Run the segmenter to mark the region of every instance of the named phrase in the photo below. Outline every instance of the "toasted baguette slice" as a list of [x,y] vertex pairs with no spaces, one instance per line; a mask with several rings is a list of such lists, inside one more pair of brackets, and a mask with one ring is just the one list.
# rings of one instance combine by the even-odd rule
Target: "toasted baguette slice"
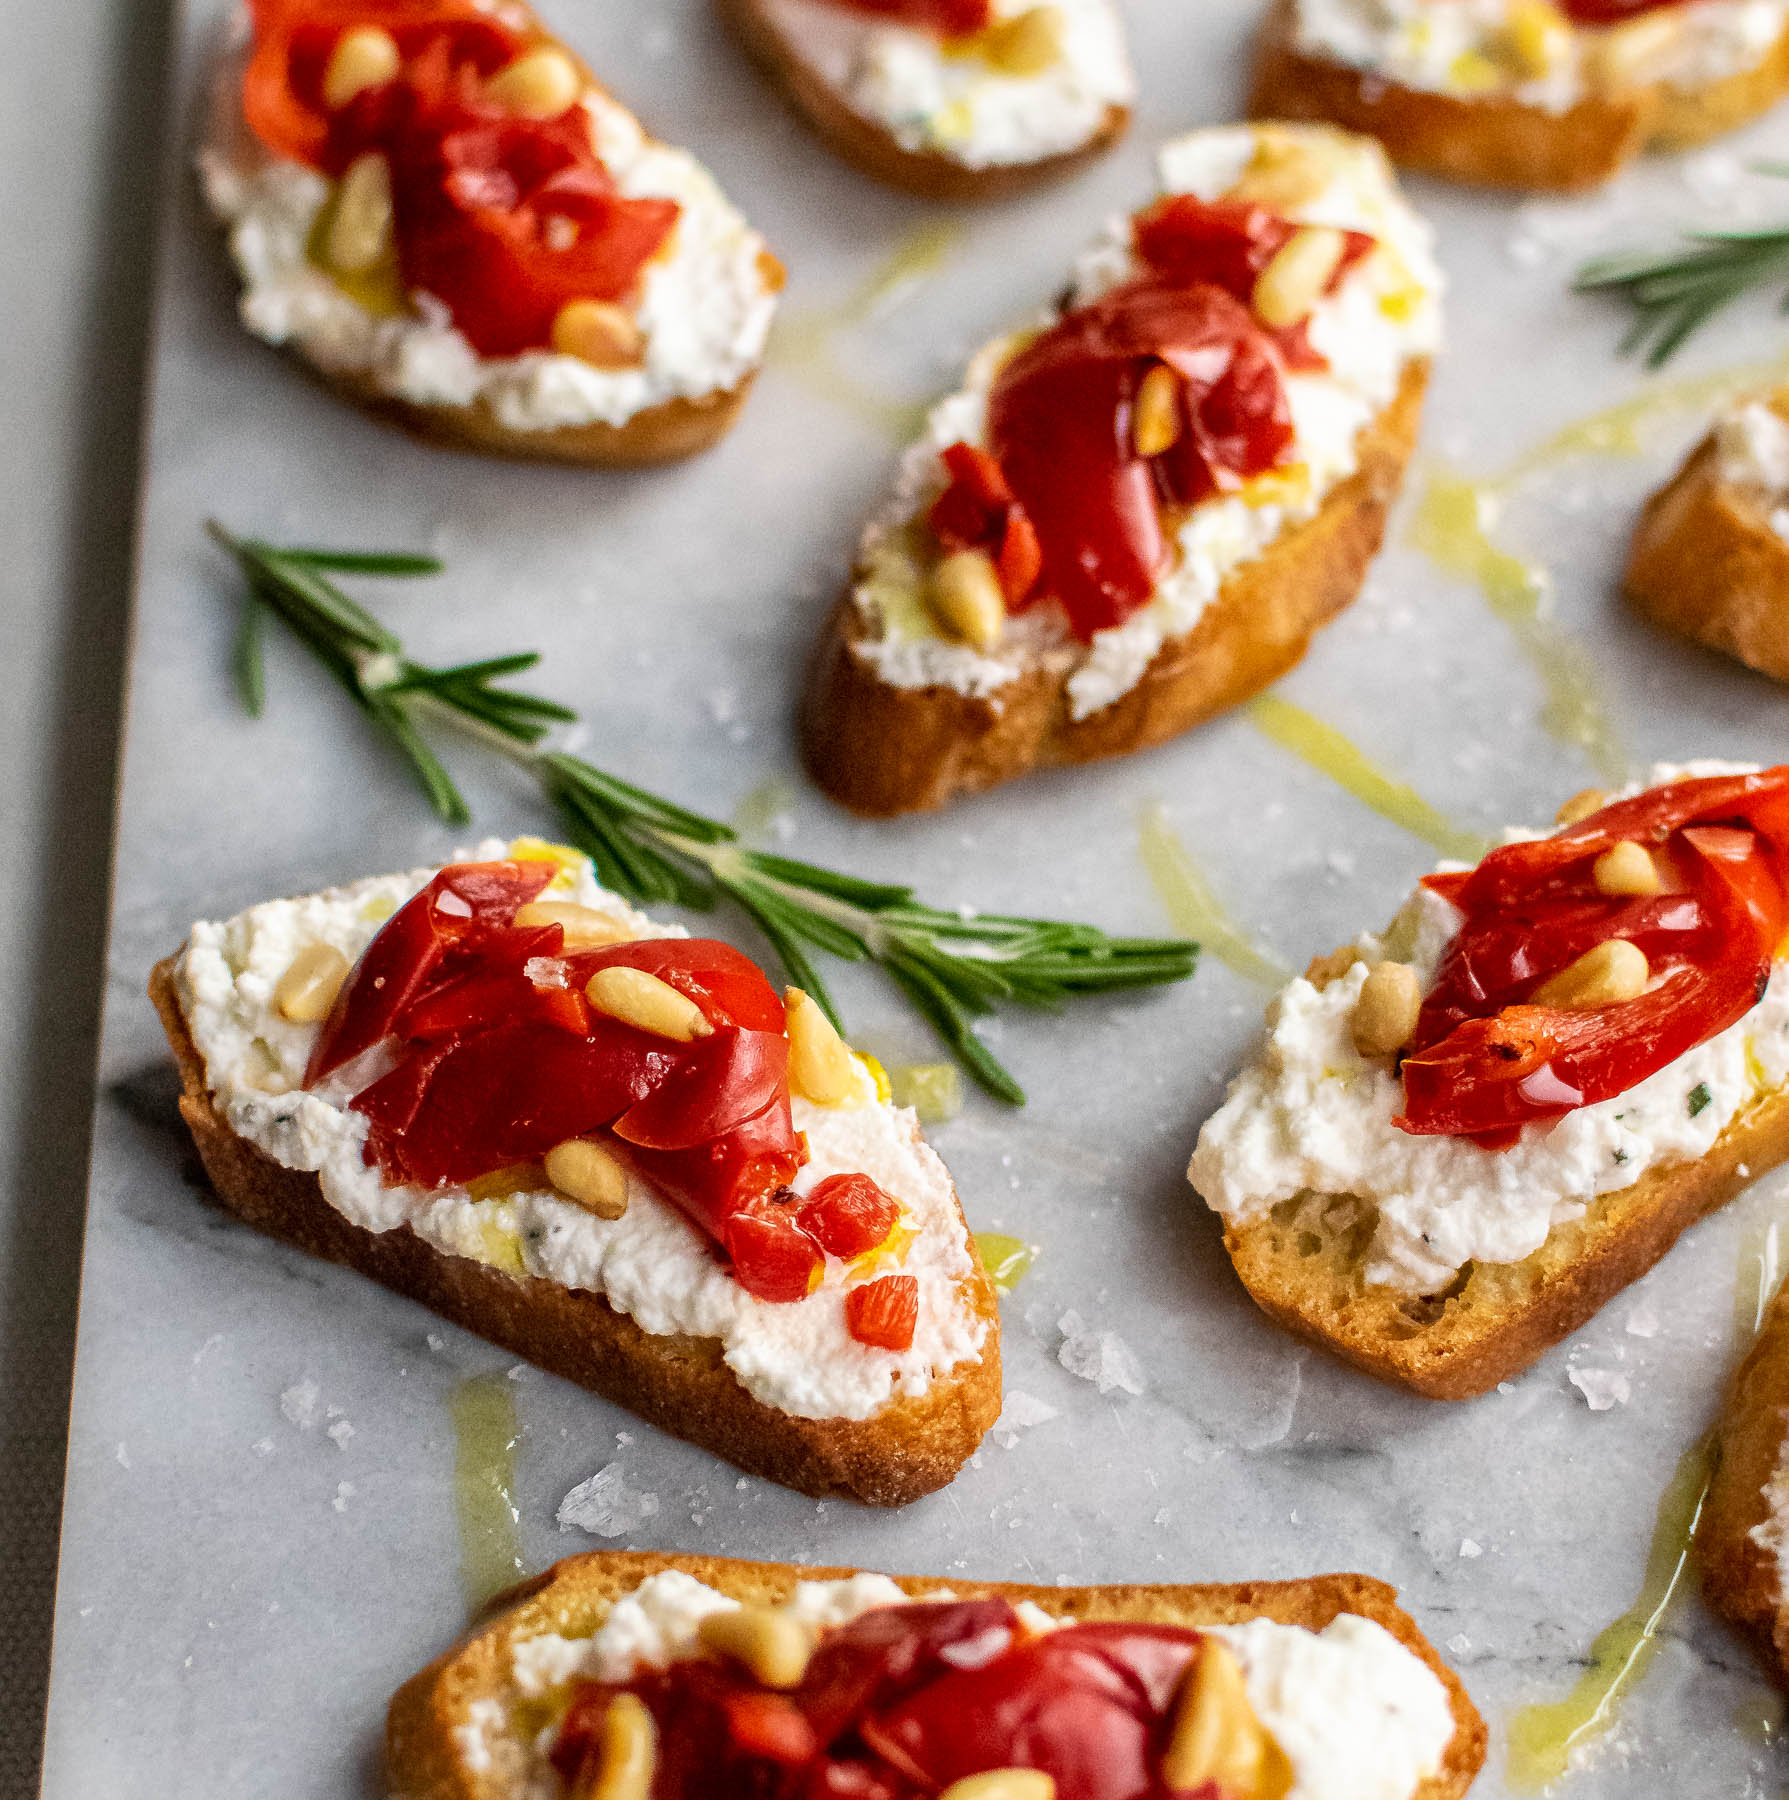
[[[1248,1293],[1271,1319],[1380,1379],[1434,1399],[1466,1400],[1525,1368],[1658,1263],[1684,1231],[1789,1157],[1789,1093],[1777,1048],[1785,1028],[1785,963],[1779,960],[1756,1006],[1636,1087],[1557,1121],[1558,1141],[1531,1125],[1504,1151],[1438,1137],[1404,1137],[1393,1121],[1408,1098],[1394,1053],[1357,1047],[1362,990],[1371,965],[1402,963],[1424,992],[1452,946],[1460,916],[1433,893],[1419,887],[1386,934],[1317,960],[1269,1008],[1270,1036],[1202,1132],[1188,1170],[1191,1183],[1225,1220],[1225,1245]],[[1658,766],[1652,786],[1736,772],[1731,765]],[[1596,1192],[1599,1170],[1640,1158],[1632,1185]],[[1498,1246],[1538,1245],[1517,1260],[1492,1260]]]
[[[570,1558],[500,1597],[468,1637],[404,1685],[390,1703],[387,1725],[387,1778],[394,1800],[523,1800],[522,1790],[497,1756],[483,1769],[470,1768],[461,1748],[466,1731],[478,1732],[474,1707],[483,1702],[507,1719],[523,1696],[513,1678],[514,1646],[546,1634],[583,1638],[597,1631],[612,1605],[653,1574],[676,1569],[744,1603],[776,1605],[790,1599],[798,1582],[844,1579],[854,1571],[756,1563],[690,1555],[595,1553]],[[1487,1731],[1463,1686],[1399,1606],[1393,1588],[1362,1574],[1336,1574],[1297,1580],[1229,1584],[1056,1587],[899,1577],[896,1584],[913,1600],[944,1593],[959,1599],[995,1597],[1032,1602],[1056,1618],[1072,1622],[1117,1621],[1208,1627],[1265,1619],[1318,1631],[1345,1613],[1375,1621],[1425,1664],[1444,1686],[1457,1724],[1440,1770],[1416,1787],[1410,1800],[1455,1800],[1466,1793],[1484,1760]]]
[[1494,188],[1570,192],[1599,186],[1646,148],[1681,149],[1700,144],[1766,112],[1789,91],[1789,32],[1757,64],[1692,90],[1655,83],[1590,94],[1558,113],[1498,93],[1467,97],[1415,88],[1299,48],[1295,0],[1275,0],[1260,37],[1249,104],[1251,117],[1326,120],[1378,138],[1399,165]]
[[[1361,364],[1287,374],[1287,391],[1307,380],[1345,407],[1354,435],[1318,449],[1297,436],[1286,456],[1307,486],[1291,501],[1268,473],[1252,492],[1200,501],[1167,532],[1174,545],[1151,601],[1122,626],[1079,643],[1064,623],[1053,637],[1047,568],[1030,610],[1001,622],[995,640],[966,665],[969,648],[927,616],[929,568],[943,553],[925,521],[942,481],[940,455],[985,413],[985,391],[1024,333],[993,343],[972,361],[967,386],[934,409],[925,437],[907,452],[895,496],[866,530],[850,586],[831,613],[810,666],[803,710],[804,759],[820,786],[850,809],[874,817],[935,808],[1041,768],[1117,757],[1167,740],[1256,693],[1300,661],[1315,630],[1352,603],[1377,549],[1417,434],[1439,313],[1425,227],[1405,205],[1377,146],[1321,127],[1265,127],[1196,131],[1161,150],[1163,192],[1260,204],[1297,226],[1305,209],[1351,207],[1378,226],[1384,262],[1359,264],[1343,278],[1362,287],[1321,300],[1344,351],[1358,357],[1357,323],[1377,305],[1393,347]],[[1112,233],[1078,263],[1072,291],[1102,293],[1132,254],[1127,226]],[[1261,538],[1233,548],[1253,527],[1235,525],[1233,509],[1270,521]],[[1190,609],[1172,594],[1197,590],[1203,609]],[[1145,626],[1153,633],[1139,653],[1134,635]]]
[[1710,1605],[1745,1635],[1773,1680],[1789,1692],[1789,1611],[1786,1607],[1781,1554],[1786,1541],[1784,1508],[1789,1506],[1789,1469],[1784,1456],[1789,1433],[1789,1292],[1778,1290],[1761,1331],[1733,1378],[1716,1432],[1714,1470],[1698,1526],[1696,1544],[1704,1593]]
[[973,1276],[961,1291],[962,1300],[987,1327],[980,1358],[934,1375],[923,1397],[898,1397],[864,1419],[797,1417],[751,1395],[725,1363],[719,1338],[650,1333],[598,1294],[440,1251],[404,1225],[377,1233],[352,1222],[326,1200],[317,1174],[288,1168],[232,1129],[215,1102],[206,1066],[185,1017],[176,981],[177,957],[155,967],[149,989],[181,1071],[181,1109],[220,1205],[256,1229],[326,1260],[347,1265],[537,1365],[631,1409],[650,1423],[724,1457],[742,1469],[813,1496],[844,1495],[874,1505],[902,1505],[950,1482],[998,1416],[1001,1400],[998,1305],[970,1236]]
[[[1693,452],[1677,475],[1647,502],[1635,534],[1624,578],[1625,591],[1637,611],[1661,627],[1725,653],[1778,680],[1789,681],[1789,542],[1772,526],[1772,507],[1724,477],[1717,439],[1713,433]],[[1789,390],[1781,398],[1789,407]]]
[[1779,1093],[1762,1099],[1732,1122],[1707,1157],[1654,1170],[1630,1188],[1598,1196],[1580,1220],[1554,1226],[1541,1248],[1515,1264],[1472,1263],[1440,1295],[1416,1296],[1362,1282],[1370,1219],[1338,1232],[1323,1221],[1337,1195],[1283,1203],[1256,1221],[1225,1229],[1225,1245],[1250,1296],[1277,1323],[1384,1381],[1440,1401],[1470,1399],[1518,1373],[1594,1316],[1605,1303],[1657,1264],[1687,1228],[1724,1205],[1760,1176],[1789,1158],[1789,1094]]
[[[432,444],[496,456],[596,466],[637,466],[684,458],[708,448],[729,430],[755,381],[784,274],[782,267],[694,157],[654,141],[568,48],[549,37],[519,0],[504,15],[506,24],[524,19],[576,69],[593,135],[625,194],[670,196],[684,211],[625,304],[640,340],[635,361],[607,369],[541,348],[521,356],[486,359],[437,315],[440,303],[401,294],[395,265],[375,283],[331,274],[317,248],[320,222],[341,186],[262,145],[243,117],[242,78],[253,46],[244,35],[220,56],[212,79],[207,134],[197,160],[210,210],[229,231],[232,254],[244,285],[240,311],[247,330],[293,353],[338,396]],[[689,331],[662,332],[662,320],[694,308],[714,315],[701,335],[704,363],[679,365]],[[373,288],[381,290],[376,310],[366,302]]]
[[[859,108],[780,22],[776,0],[716,0],[720,11],[753,59],[829,147],[873,179],[932,200],[961,203],[999,199],[1071,172],[1105,151],[1125,132],[1130,116],[1127,100],[1113,99],[1104,104],[1086,135],[1064,148],[1022,159],[972,160],[939,147],[905,145],[892,125]],[[1128,97],[1130,82],[1113,84]]]

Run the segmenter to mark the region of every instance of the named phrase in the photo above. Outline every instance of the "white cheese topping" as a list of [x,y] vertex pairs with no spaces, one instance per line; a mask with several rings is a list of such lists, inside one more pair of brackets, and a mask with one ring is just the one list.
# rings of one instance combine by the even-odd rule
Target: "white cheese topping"
[[1762,1491],[1767,1507],[1767,1517],[1750,1531],[1751,1539],[1774,1560],[1776,1567],[1779,1606],[1789,1589],[1785,1576],[1789,1571],[1789,1486],[1789,1430],[1779,1446],[1775,1468]]
[[1743,403],[1722,416],[1714,429],[1718,479],[1749,505],[1764,513],[1772,530],[1780,537],[1789,538],[1789,421],[1767,401],[1759,399]]
[[1757,66],[1782,36],[1789,18],[1789,0],[1699,0],[1646,14],[1617,27],[1576,26],[1540,39],[1512,32],[1512,15],[1532,10],[1534,0],[1297,0],[1297,44],[1300,51],[1369,71],[1403,87],[1466,97],[1504,94],[1548,112],[1561,113],[1589,95],[1656,83],[1684,89],[1700,88]]
[[[1461,919],[1451,904],[1419,886],[1383,937],[1363,933],[1357,946],[1365,960],[1321,990],[1301,976],[1269,1005],[1267,1043],[1231,1085],[1228,1099],[1203,1127],[1187,1173],[1194,1187],[1226,1220],[1243,1224],[1283,1201],[1310,1194],[1327,1215],[1343,1196],[1377,1210],[1366,1280],[1416,1292],[1433,1292],[1469,1261],[1511,1264],[1539,1249],[1553,1226],[1580,1217],[1595,1196],[1631,1187],[1654,1168],[1702,1158],[1741,1111],[1789,1081],[1789,964],[1777,962],[1763,999],[1741,1020],[1617,1097],[1572,1111],[1553,1123],[1526,1126],[1514,1147],[1493,1152],[1465,1138],[1411,1135],[1393,1125],[1404,1093],[1390,1057],[1365,1057],[1354,1047],[1350,1020],[1370,962],[1388,959],[1411,963],[1426,993]],[[1651,785],[1692,775],[1732,772],[1732,764],[1654,768]]]
[[[1447,1691],[1433,1671],[1378,1623],[1345,1613],[1319,1632],[1262,1619],[1208,1629],[1230,1647],[1242,1667],[1251,1707],[1286,1754],[1296,1778],[1287,1800],[1407,1800],[1441,1765],[1456,1728]],[[643,1667],[660,1668],[698,1653],[701,1620],[739,1604],[679,1570],[656,1573],[612,1607],[599,1629],[587,1640],[550,1635],[517,1644],[512,1653],[512,1682],[524,1697],[535,1698],[577,1677],[621,1683]],[[836,1582],[801,1582],[785,1609],[812,1627],[833,1627],[908,1598],[889,1577],[860,1573]],[[1051,1630],[1064,1623],[1027,1600],[1016,1609],[1030,1631]]]
[[[1079,150],[1101,131],[1110,108],[1128,106],[1136,93],[1120,15],[1112,0],[1051,0],[1061,24],[1061,54],[1045,68],[1027,75],[1004,72],[969,44],[948,43],[933,33],[879,19],[826,0],[763,0],[767,23],[782,36],[788,51],[857,114],[886,130],[908,152],[941,155],[973,169],[1024,164]],[[995,24],[1031,10],[1032,0],[994,0]]]
[[359,304],[306,250],[332,185],[323,175],[266,151],[242,120],[240,47],[220,59],[213,85],[207,137],[196,157],[208,205],[228,230],[231,251],[244,287],[238,309],[248,331],[272,344],[293,346],[327,375],[370,378],[387,397],[420,405],[454,407],[486,403],[504,428],[524,432],[603,423],[618,427],[645,410],[681,398],[698,398],[734,388],[761,363],[777,299],[765,270],[766,247],[692,154],[649,139],[630,113],[593,88],[582,99],[598,153],[625,196],[674,198],[682,210],[667,245],[645,269],[634,314],[646,344],[641,366],[610,370],[546,351],[501,358],[481,358],[433,296],[415,295],[415,313],[385,317]]
[[[328,943],[354,962],[389,915],[433,876],[424,870],[253,907],[227,922],[195,924],[178,968],[180,1000],[217,1104],[233,1130],[288,1167],[317,1172],[325,1199],[352,1222],[375,1233],[406,1226],[438,1250],[597,1293],[654,1335],[686,1333],[723,1340],[727,1365],[755,1398],[798,1416],[866,1418],[899,1397],[924,1395],[933,1377],[980,1356],[987,1328],[962,1297],[974,1265],[948,1171],[920,1137],[913,1112],[877,1102],[867,1073],[859,1104],[823,1108],[795,1098],[794,1124],[807,1135],[811,1158],[793,1185],[802,1194],[831,1174],[864,1171],[902,1204],[914,1233],[897,1267],[919,1281],[919,1315],[912,1349],[902,1353],[864,1346],[850,1336],[845,1324],[846,1269],[830,1258],[823,1284],[804,1301],[776,1305],[755,1299],[720,1266],[706,1240],[674,1204],[632,1176],[623,1218],[604,1221],[549,1189],[475,1199],[466,1189],[387,1185],[363,1157],[368,1122],[331,1083],[306,1091],[302,1077],[319,1027],[288,1023],[273,1008],[273,990],[301,948]],[[565,897],[627,918],[638,935],[683,935],[654,925],[598,886],[587,862],[563,871]],[[502,858],[509,849],[496,841],[479,847],[480,859]]]
[[[988,655],[942,636],[923,599],[930,548],[922,517],[945,483],[939,452],[958,441],[985,445],[988,394],[1018,335],[995,340],[972,360],[965,387],[933,408],[924,437],[906,452],[892,500],[867,529],[859,554],[855,600],[871,632],[858,647],[882,681],[900,687],[946,686],[969,695],[991,696],[1038,664],[1070,669],[1071,716],[1082,720],[1133,689],[1166,640],[1191,632],[1232,571],[1258,557],[1289,528],[1315,515],[1333,488],[1356,470],[1359,437],[1394,398],[1407,365],[1439,347],[1441,279],[1428,226],[1403,202],[1380,147],[1321,127],[1239,126],[1191,133],[1164,146],[1158,159],[1162,190],[1215,201],[1231,191],[1260,155],[1309,172],[1280,211],[1294,222],[1360,230],[1378,239],[1380,251],[1356,267],[1312,315],[1309,337],[1331,365],[1325,374],[1288,374],[1286,386],[1297,437],[1292,468],[1271,472],[1237,495],[1214,497],[1189,509],[1175,539],[1172,562],[1149,604],[1122,625],[1095,633],[1090,647],[1073,642],[1059,608],[1043,602],[1009,620],[999,645]],[[1071,298],[1082,305],[1138,273],[1127,219],[1116,220],[1075,265]]]

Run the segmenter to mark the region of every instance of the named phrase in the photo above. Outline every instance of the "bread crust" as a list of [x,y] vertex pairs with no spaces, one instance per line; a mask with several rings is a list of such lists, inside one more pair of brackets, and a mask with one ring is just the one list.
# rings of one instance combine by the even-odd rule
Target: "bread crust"
[[1723,652],[1780,681],[1789,682],[1789,546],[1759,510],[1720,479],[1718,451],[1712,434],[1691,456],[1677,475],[1647,503],[1636,531],[1624,577],[1624,590],[1636,611],[1663,628]]
[[1358,470],[1330,493],[1317,513],[1232,573],[1191,631],[1164,643],[1135,685],[1112,704],[1076,722],[1069,715],[1068,683],[1074,664],[1062,658],[1039,662],[990,696],[976,698],[947,687],[904,688],[885,683],[857,647],[871,632],[849,588],[832,613],[810,665],[802,724],[803,752],[810,774],[829,795],[858,814],[884,816],[935,808],[1041,768],[1117,757],[1168,740],[1260,691],[1301,660],[1316,629],[1352,603],[1377,550],[1417,434],[1428,372],[1426,359],[1408,365],[1395,397],[1360,437]]
[[184,1087],[180,1107],[221,1206],[255,1228],[323,1259],[347,1265],[523,1358],[628,1408],[651,1423],[755,1474],[814,1497],[840,1495],[874,1505],[903,1505],[947,1484],[973,1452],[1001,1410],[998,1300],[970,1238],[974,1270],[963,1299],[988,1326],[981,1360],[935,1377],[923,1397],[897,1399],[866,1420],[798,1418],[752,1397],[726,1366],[719,1339],[650,1334],[599,1296],[438,1252],[404,1227],[376,1234],[353,1224],[326,1202],[316,1175],[286,1168],[232,1131],[211,1098],[204,1062],[187,1026],[175,986],[175,956],[156,965],[148,988],[178,1062]]
[[1073,172],[1111,147],[1127,128],[1130,115],[1126,107],[1111,104],[1095,134],[1075,149],[1032,161],[975,167],[935,151],[909,151],[883,126],[858,113],[796,54],[771,20],[761,0],[716,0],[717,8],[755,62],[829,148],[875,180],[934,201],[960,203],[1002,199]]
[[1590,96],[1557,115],[1501,95],[1466,98],[1407,87],[1297,48],[1295,0],[1276,0],[1259,40],[1249,107],[1251,117],[1328,121],[1378,138],[1399,165],[1480,185],[1536,191],[1577,191],[1601,185],[1645,148],[1682,149],[1705,141],[1762,114],[1789,92],[1789,31],[1760,64],[1692,91],[1642,86],[1617,96]]
[[1339,1197],[1323,1196],[1285,1206],[1242,1225],[1225,1225],[1225,1245],[1250,1296],[1277,1323],[1386,1382],[1438,1400],[1470,1399],[1527,1367],[1655,1265],[1689,1226],[1724,1205],[1753,1181],[1789,1157],[1789,1091],[1764,1096],[1731,1122],[1706,1157],[1655,1169],[1630,1188],[1592,1199],[1582,1219],[1554,1227],[1541,1247],[1517,1264],[1470,1264],[1441,1296],[1418,1298],[1394,1289],[1364,1286],[1361,1275],[1371,1216],[1333,1237],[1321,1228],[1321,1213]]
[[1765,1489],[1779,1466],[1789,1425],[1789,1292],[1778,1290],[1758,1336],[1732,1378],[1714,1440],[1715,1466],[1697,1530],[1696,1545],[1704,1593],[1710,1605],[1745,1635],[1774,1683],[1789,1692],[1789,1627],[1777,1558],[1751,1535],[1770,1516]]
[[[598,1552],[568,1559],[494,1601],[483,1623],[399,1690],[390,1704],[387,1723],[387,1776],[394,1800],[517,1800],[499,1771],[468,1771],[458,1754],[454,1733],[477,1698],[511,1702],[518,1696],[509,1679],[513,1644],[548,1633],[589,1635],[612,1604],[652,1574],[675,1568],[742,1601],[774,1604],[790,1598],[797,1581],[843,1579],[854,1570],[755,1563],[701,1556]],[[945,1589],[959,1599],[999,1596],[1015,1603],[1030,1600],[1059,1618],[1191,1625],[1233,1624],[1261,1617],[1318,1631],[1345,1612],[1378,1622],[1431,1669],[1447,1688],[1457,1727],[1442,1768],[1417,1788],[1411,1800],[1459,1800],[1485,1760],[1486,1728],[1461,1682],[1400,1607],[1390,1585],[1360,1574],[1331,1574],[1299,1580],[1224,1584],[1057,1587],[896,1576],[899,1587],[916,1600]]]
[[420,404],[386,393],[371,374],[323,370],[297,350],[298,360],[343,400],[433,446],[516,460],[540,461],[600,467],[640,467],[685,459],[708,449],[731,429],[755,381],[755,370],[731,388],[694,398],[679,397],[639,411],[619,426],[600,421],[543,430],[517,430],[503,424],[483,395],[469,405]]

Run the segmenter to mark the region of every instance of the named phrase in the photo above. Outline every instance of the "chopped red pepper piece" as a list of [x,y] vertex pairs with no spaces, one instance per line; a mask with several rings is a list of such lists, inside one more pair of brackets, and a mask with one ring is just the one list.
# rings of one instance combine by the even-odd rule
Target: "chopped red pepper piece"
[[993,18],[992,0],[830,0],[845,9],[887,19],[892,22],[930,31],[945,37],[967,36],[985,28]]
[[827,1254],[847,1261],[886,1244],[899,1221],[901,1207],[871,1177],[860,1172],[832,1176],[816,1185],[799,1207],[798,1217],[803,1228]]
[[789,1208],[773,1206],[733,1214],[723,1226],[724,1240],[736,1280],[757,1298],[778,1304],[805,1299],[818,1286],[823,1274],[823,1262],[817,1246],[800,1229]]
[[[1430,877],[1427,884],[1461,910],[1465,921],[1445,954],[1403,1065],[1405,1108],[1396,1124],[1414,1134],[1474,1135],[1494,1148],[1509,1145],[1520,1128],[1620,1094],[1742,1018],[1760,998],[1789,922],[1789,765],[1759,775],[1685,780],[1615,803],[1549,838],[1495,849],[1473,871]],[[1537,1006],[1531,997],[1544,981],[1602,942],[1622,938],[1644,951],[1652,977],[1647,991],[1635,999],[1581,1011]],[[1666,893],[1646,898],[1603,896],[1591,873],[1601,852],[1627,840],[1649,847],[1669,876]]]
[[1685,4],[1687,0],[1560,0],[1561,8],[1575,23],[1591,25],[1614,25],[1646,13]]
[[918,1282],[912,1275],[888,1275],[847,1290],[845,1305],[847,1328],[856,1342],[901,1353],[911,1349],[916,1328],[918,1309]]

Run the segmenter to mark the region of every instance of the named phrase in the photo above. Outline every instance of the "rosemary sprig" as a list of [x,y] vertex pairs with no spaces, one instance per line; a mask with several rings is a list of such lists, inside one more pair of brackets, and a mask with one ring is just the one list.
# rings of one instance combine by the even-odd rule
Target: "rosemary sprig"
[[[1625,356],[1645,349],[1648,368],[1660,368],[1699,327],[1748,291],[1779,279],[1789,280],[1789,225],[1755,230],[1691,233],[1682,249],[1662,252],[1622,252],[1595,258],[1578,270],[1573,291],[1612,293],[1628,301],[1636,314],[1620,349]],[[1752,165],[1760,173],[1789,178],[1789,164],[1759,163]]]
[[429,557],[283,548],[232,534],[213,521],[206,529],[237,563],[247,582],[234,659],[238,686],[247,710],[258,717],[264,701],[263,637],[268,616],[278,619],[340,684],[373,725],[407,760],[436,813],[451,826],[470,823],[466,802],[418,728],[422,719],[450,725],[521,762],[535,773],[568,838],[592,858],[607,885],[640,905],[671,903],[702,909],[727,899],[752,919],[789,974],[842,1029],[839,1012],[813,960],[814,953],[879,965],[978,1083],[1000,1099],[1022,1105],[1024,1092],[974,1028],[1004,1004],[1049,1009],[1076,995],[1178,982],[1193,974],[1198,946],[1186,940],[1114,938],[1089,925],[928,907],[904,884],[871,881],[741,845],[731,827],[648,792],[566,752],[540,747],[548,726],[577,716],[559,703],[495,684],[535,667],[538,657],[528,652],[439,669],[413,661],[394,634],[340,590],[330,575],[411,576],[433,573],[441,566]]

